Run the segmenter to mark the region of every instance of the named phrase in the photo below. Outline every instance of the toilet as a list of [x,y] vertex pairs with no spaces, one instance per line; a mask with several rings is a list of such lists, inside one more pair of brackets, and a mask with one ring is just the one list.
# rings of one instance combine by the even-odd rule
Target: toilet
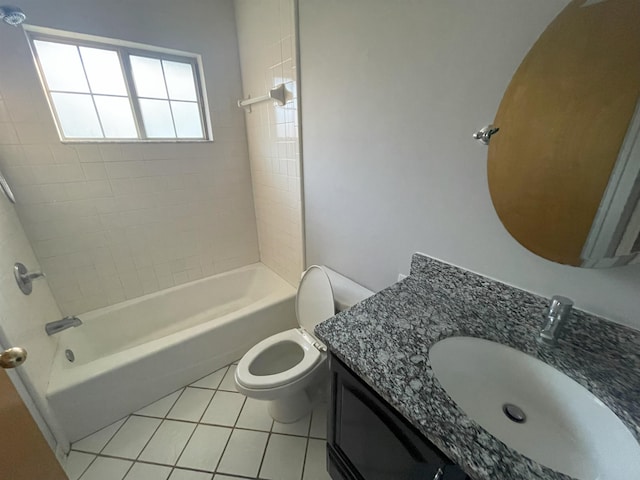
[[335,315],[334,296],[331,282],[327,273],[322,267],[315,265],[308,268],[304,273],[298,288],[295,304],[299,327],[276,334],[258,343],[243,356],[236,369],[235,380],[237,390],[248,397],[268,401],[268,410],[273,419],[282,423],[293,423],[308,414],[325,389],[328,372],[326,346],[314,336],[313,329],[319,323]]

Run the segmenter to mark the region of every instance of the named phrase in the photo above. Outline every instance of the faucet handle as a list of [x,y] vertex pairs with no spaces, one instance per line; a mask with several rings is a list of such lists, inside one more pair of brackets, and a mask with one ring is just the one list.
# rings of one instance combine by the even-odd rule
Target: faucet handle
[[569,314],[574,304],[572,300],[566,297],[558,295],[552,296],[551,302],[548,309],[548,316],[558,317],[560,318],[564,317]]
[[31,294],[33,288],[32,284],[33,280],[41,277],[45,277],[45,274],[42,272],[32,272],[30,273],[25,265],[19,262],[14,264],[14,277],[18,286],[22,292],[26,295]]

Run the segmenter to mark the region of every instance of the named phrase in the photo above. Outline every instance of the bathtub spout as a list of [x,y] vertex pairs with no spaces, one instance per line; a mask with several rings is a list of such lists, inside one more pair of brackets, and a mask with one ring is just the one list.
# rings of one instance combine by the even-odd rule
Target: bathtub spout
[[82,325],[82,321],[78,318],[74,316],[67,316],[60,320],[55,321],[47,323],[45,326],[46,333],[50,336],[72,327],[76,327]]

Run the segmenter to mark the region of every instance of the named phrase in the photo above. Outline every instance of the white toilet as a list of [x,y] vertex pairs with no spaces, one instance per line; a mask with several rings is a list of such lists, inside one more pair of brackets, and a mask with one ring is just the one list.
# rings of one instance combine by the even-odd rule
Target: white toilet
[[269,401],[268,410],[273,419],[282,423],[292,423],[303,417],[311,411],[318,396],[324,391],[328,372],[326,346],[314,336],[313,330],[316,325],[334,315],[335,311],[333,290],[328,276],[322,267],[314,266],[308,268],[302,277],[296,297],[296,311],[299,327],[276,334],[258,343],[245,354],[238,364],[235,374],[237,390],[248,397]]

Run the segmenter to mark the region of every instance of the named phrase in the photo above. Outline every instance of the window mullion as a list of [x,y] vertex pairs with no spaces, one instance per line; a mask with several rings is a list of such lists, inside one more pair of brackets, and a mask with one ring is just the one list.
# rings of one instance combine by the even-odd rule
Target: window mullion
[[118,50],[122,65],[126,86],[130,101],[131,106],[133,110],[135,123],[138,133],[140,139],[148,139],[145,128],[139,101],[134,81],[129,57],[130,53],[127,49],[123,48],[118,49]]
[[107,138],[105,132],[101,117],[96,104],[91,86],[86,70],[83,59],[82,54],[78,45],[76,45],[76,50],[77,48],[79,58],[81,63],[83,72],[87,83],[87,87],[89,90],[89,94],[96,113],[96,115],[102,134],[102,138]]
[[161,58],[160,63],[160,64],[162,71],[163,78],[165,86],[165,90],[167,94],[167,99],[170,111],[174,132],[175,138],[178,139],[178,134],[174,116],[173,111],[173,109],[167,83],[163,60]]

